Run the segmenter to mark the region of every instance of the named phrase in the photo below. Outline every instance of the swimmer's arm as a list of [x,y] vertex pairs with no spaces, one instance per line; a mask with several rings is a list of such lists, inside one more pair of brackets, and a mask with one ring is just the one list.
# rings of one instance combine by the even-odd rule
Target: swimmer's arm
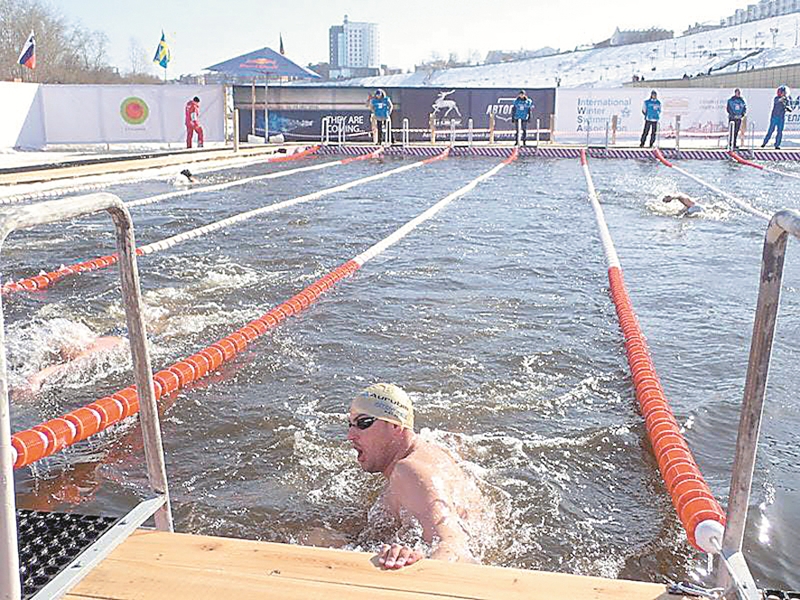
[[426,541],[435,542],[431,558],[439,560],[476,562],[469,549],[467,535],[459,524],[456,511],[448,500],[442,497],[427,479],[423,477],[414,467],[401,462],[397,466],[393,475],[397,479],[396,483],[402,506],[418,520],[423,529],[423,536]]

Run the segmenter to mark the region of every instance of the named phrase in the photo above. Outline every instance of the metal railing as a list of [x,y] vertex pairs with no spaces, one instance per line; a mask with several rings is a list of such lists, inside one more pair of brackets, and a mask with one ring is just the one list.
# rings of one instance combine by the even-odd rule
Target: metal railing
[[782,210],[774,215],[770,221],[766,232],[762,256],[762,265],[759,290],[737,439],[736,452],[733,466],[725,531],[720,550],[726,569],[719,570],[718,583],[726,589],[726,597],[731,597],[734,592],[741,598],[760,598],[745,563],[742,551],[745,527],[750,497],[772,347],[780,299],[785,254],[789,234],[800,239],[800,210]]
[[[98,562],[138,526],[154,514],[157,529],[172,531],[172,519],[159,421],[152,378],[152,371],[146,343],[146,334],[142,316],[142,305],[132,219],[121,199],[109,193],[97,193],[61,200],[4,208],[0,214],[0,248],[10,233],[17,230],[59,222],[102,211],[110,212],[116,231],[116,245],[119,258],[121,286],[132,355],[135,379],[139,398],[144,448],[149,484],[155,497],[140,503],[122,521],[122,528],[116,527],[103,536],[87,551],[90,558],[81,555],[38,593],[37,597],[56,597],[85,575],[90,567]],[[13,448],[11,444],[10,416],[2,298],[0,301],[0,600],[20,600],[21,592],[13,471]],[[90,552],[96,546],[103,546],[103,552]]]

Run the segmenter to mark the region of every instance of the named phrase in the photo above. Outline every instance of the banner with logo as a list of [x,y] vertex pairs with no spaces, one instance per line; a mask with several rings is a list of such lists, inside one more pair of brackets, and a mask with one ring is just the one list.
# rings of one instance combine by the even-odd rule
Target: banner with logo
[[[501,140],[503,131],[507,140],[514,129],[511,119],[512,105],[520,89],[515,88],[385,88],[393,103],[392,123],[394,129],[402,129],[404,119],[408,119],[411,141],[430,140],[429,130],[431,115],[439,135],[444,137],[451,127],[466,131],[471,117],[474,130],[488,130],[490,115],[495,114],[495,130]],[[370,113],[367,109],[357,110],[353,108],[352,94],[348,94],[345,105],[324,110],[294,110],[293,105],[311,103],[316,91],[324,89],[305,86],[296,90],[297,98],[290,100],[291,90],[284,88],[281,93],[288,98],[283,103],[277,102],[269,106],[270,134],[283,133],[286,139],[308,140],[320,138],[323,120],[329,120],[331,139],[337,139],[339,130],[343,130],[348,140],[369,139],[370,125]],[[538,118],[542,129],[548,129],[555,106],[555,91],[551,89],[534,89],[526,92],[535,105],[527,128],[534,130]],[[240,107],[240,130],[244,137],[249,130],[249,105]],[[263,109],[256,111],[256,133],[263,134]],[[363,89],[363,101],[365,107],[369,95],[374,89]],[[489,134],[476,132],[475,139],[486,139]],[[465,139],[466,134],[461,132],[458,139]],[[542,141],[549,139],[546,133],[541,136]],[[532,141],[534,133],[528,139]]]
[[160,143],[185,143],[184,107],[187,101],[197,95],[201,100],[200,122],[203,127],[206,141],[219,142],[224,141],[224,86],[176,85],[44,85],[42,89],[44,127],[47,144],[75,144],[155,142]]
[[[621,143],[638,141],[644,125],[642,107],[645,100],[650,97],[651,90],[644,88],[592,89],[561,89],[557,91],[555,141],[597,144],[605,142],[607,126],[611,138],[612,118],[617,116],[616,139]],[[680,114],[680,132],[683,139],[721,139],[724,147],[728,128],[727,101],[734,94],[732,89],[665,88],[657,91],[662,105],[660,133],[663,138],[674,138],[676,134],[676,117]],[[747,104],[747,122],[762,137],[769,125],[775,89],[742,89],[741,94]],[[784,138],[800,140],[800,103],[794,98],[791,105],[796,109],[786,116]]]

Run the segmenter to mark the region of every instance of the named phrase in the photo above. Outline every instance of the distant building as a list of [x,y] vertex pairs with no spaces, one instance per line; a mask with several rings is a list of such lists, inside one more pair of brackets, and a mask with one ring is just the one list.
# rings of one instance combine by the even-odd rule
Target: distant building
[[690,35],[714,30],[719,29],[725,26],[724,24],[717,25],[709,23],[696,23],[689,27],[684,31],[682,35]]
[[370,76],[380,75],[379,33],[377,23],[353,22],[345,15],[342,25],[336,25],[329,28],[329,53],[330,75],[331,79]]
[[647,42],[653,42],[668,39],[672,39],[675,33],[672,31],[654,27],[647,30],[638,30],[622,31],[617,27],[614,33],[608,41],[610,46],[619,46]]
[[800,0],[761,0],[756,4],[749,4],[746,9],[738,9],[730,16],[720,19],[720,27],[729,27],[767,18],[800,12]]
[[659,41],[666,39],[671,39],[675,36],[673,31],[653,27],[647,30],[640,30],[622,31],[617,27],[611,37],[598,43],[588,46],[587,49],[596,48],[605,48],[615,46],[621,46],[638,43]]

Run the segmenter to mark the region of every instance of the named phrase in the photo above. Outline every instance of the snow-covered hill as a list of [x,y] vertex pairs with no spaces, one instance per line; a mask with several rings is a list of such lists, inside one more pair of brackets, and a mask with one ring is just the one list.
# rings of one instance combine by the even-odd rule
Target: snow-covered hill
[[[672,39],[631,45],[578,51],[507,63],[378,77],[361,78],[327,83],[333,85],[376,87],[555,87],[560,79],[560,87],[620,87],[636,75],[646,80],[678,78],[702,74],[734,72],[738,70],[800,63],[800,14],[792,14]],[[775,36],[770,29],[777,29]]]

